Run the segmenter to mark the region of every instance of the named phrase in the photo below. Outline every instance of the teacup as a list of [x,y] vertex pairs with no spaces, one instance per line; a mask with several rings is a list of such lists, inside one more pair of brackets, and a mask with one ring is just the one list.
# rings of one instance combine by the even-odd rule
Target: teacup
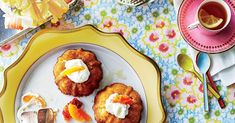
[[[195,29],[196,28],[200,29],[202,33],[209,35],[214,35],[223,30],[229,25],[231,18],[231,11],[228,5],[225,1],[221,0],[204,0],[199,6],[197,10],[196,17],[196,22],[193,23],[188,26],[188,29],[191,30]],[[203,23],[203,19],[205,19],[207,17],[215,19],[216,18],[218,23],[219,20],[219,25],[212,28],[207,28],[210,26],[205,26],[205,23]],[[204,13],[204,18],[202,18],[202,16]],[[208,20],[206,21],[212,21],[212,19]]]

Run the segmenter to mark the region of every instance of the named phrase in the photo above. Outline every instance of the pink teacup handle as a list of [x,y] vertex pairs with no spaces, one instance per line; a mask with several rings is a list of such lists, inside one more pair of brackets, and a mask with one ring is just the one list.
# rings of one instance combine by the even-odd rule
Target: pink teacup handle
[[191,24],[187,27],[189,30],[193,30],[193,29],[197,28],[200,23],[201,22],[197,21]]

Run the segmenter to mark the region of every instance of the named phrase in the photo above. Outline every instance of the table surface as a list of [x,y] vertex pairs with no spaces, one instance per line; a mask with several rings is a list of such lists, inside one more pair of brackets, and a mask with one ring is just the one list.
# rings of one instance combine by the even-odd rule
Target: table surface
[[22,37],[17,39],[13,42],[0,47],[0,84],[3,80],[2,73],[6,67],[17,59],[24,49],[31,36],[38,31],[45,28],[66,29],[75,28],[87,24],[91,24],[95,26],[99,29],[105,32],[120,32],[128,41],[132,46],[144,54],[154,59],[160,68],[162,73],[162,78],[161,82],[162,86],[161,91],[164,107],[168,116],[166,121],[173,122],[188,122],[192,123],[201,122],[213,122],[211,123],[220,122],[235,122],[235,86],[227,88],[219,82],[216,83],[220,93],[226,102],[226,109],[220,109],[217,100],[209,93],[210,113],[204,113],[202,84],[191,74],[181,69],[178,65],[176,59],[178,54],[181,53],[189,54],[189,49],[191,48],[182,38],[178,29],[176,15],[171,0],[159,0],[147,5],[136,7],[132,7],[116,4],[115,0],[84,0],[84,5],[75,7],[75,8],[68,12],[60,22],[56,24],[45,24]]

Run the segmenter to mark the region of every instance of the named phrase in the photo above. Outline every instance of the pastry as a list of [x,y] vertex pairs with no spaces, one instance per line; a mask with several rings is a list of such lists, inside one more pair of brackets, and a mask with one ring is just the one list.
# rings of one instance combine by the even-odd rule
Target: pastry
[[97,123],[139,123],[141,119],[141,113],[143,109],[143,107],[140,95],[131,87],[120,83],[115,83],[113,84],[105,87],[105,88],[98,92],[95,98],[93,108],[95,116]]
[[55,82],[61,92],[67,95],[78,96],[78,97],[90,95],[93,91],[99,87],[99,84],[103,77],[103,74],[101,66],[101,61],[97,60],[96,55],[92,52],[87,50],[81,49],[76,49],[74,50],[67,50],[64,54],[59,57],[57,62],[54,67],[54,70]]

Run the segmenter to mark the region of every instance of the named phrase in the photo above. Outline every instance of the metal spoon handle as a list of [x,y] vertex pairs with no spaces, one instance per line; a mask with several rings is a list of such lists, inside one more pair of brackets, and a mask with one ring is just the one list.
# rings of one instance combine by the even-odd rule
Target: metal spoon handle
[[203,92],[204,100],[204,110],[207,112],[209,112],[209,108],[208,99],[208,95],[207,90],[208,92],[207,88],[206,75],[207,74],[203,73],[203,88],[204,94]]

